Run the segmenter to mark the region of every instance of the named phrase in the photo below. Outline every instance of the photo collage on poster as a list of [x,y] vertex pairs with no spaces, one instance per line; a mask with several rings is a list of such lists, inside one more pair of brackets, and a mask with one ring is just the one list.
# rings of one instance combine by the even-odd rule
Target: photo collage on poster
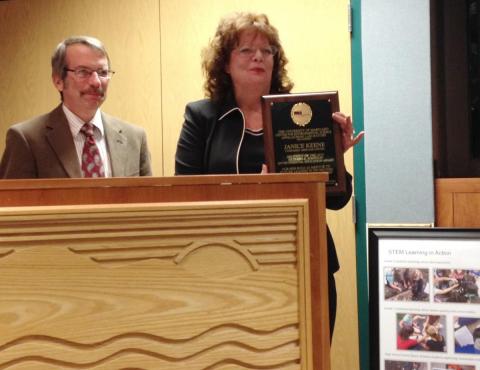
[[405,240],[384,240],[379,243],[378,277],[379,293],[379,328],[380,368],[387,370],[480,370],[480,242],[475,243],[471,241]]

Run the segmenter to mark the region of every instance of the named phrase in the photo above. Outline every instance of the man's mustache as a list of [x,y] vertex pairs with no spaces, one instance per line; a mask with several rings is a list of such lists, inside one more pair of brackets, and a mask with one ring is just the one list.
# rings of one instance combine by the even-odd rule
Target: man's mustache
[[94,94],[98,95],[102,97],[104,97],[105,93],[105,90],[103,88],[100,88],[96,89],[90,89],[81,93],[82,95],[87,94]]

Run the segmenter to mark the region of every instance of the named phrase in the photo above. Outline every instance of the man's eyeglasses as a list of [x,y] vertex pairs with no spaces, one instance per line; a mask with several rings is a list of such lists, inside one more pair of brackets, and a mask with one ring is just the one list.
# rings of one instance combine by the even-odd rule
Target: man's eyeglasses
[[75,77],[79,79],[89,79],[93,73],[96,73],[99,78],[102,79],[111,79],[112,77],[115,72],[111,70],[107,70],[103,69],[93,70],[86,68],[78,68],[74,69],[64,68],[65,71],[74,73]]
[[271,57],[269,56],[274,56],[278,51],[278,49],[274,46],[268,46],[266,47],[261,48],[243,47],[239,47],[236,49],[241,56],[250,58],[256,55],[258,49],[261,53],[264,58]]

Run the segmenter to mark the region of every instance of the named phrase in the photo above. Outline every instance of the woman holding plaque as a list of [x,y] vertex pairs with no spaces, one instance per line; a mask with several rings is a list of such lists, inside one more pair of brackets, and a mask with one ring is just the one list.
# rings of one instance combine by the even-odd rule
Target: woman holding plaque
[[[204,86],[207,99],[189,103],[186,107],[183,126],[177,146],[175,162],[175,175],[265,173],[269,170],[264,163],[263,128],[261,97],[267,94],[289,93],[294,85],[288,77],[285,67],[288,61],[280,42],[277,30],[270,24],[266,15],[251,13],[235,13],[220,20],[213,40],[202,54],[202,66],[206,79]],[[335,320],[336,308],[336,291],[333,273],[340,269],[332,237],[327,227],[329,281],[330,327],[332,335]],[[333,118],[341,127],[344,152],[356,144],[364,134],[353,137],[353,128],[350,117],[338,112],[333,114]],[[332,209],[339,209],[346,205],[350,198],[352,190],[351,176],[347,173],[347,191],[343,196],[327,197],[327,208]]]

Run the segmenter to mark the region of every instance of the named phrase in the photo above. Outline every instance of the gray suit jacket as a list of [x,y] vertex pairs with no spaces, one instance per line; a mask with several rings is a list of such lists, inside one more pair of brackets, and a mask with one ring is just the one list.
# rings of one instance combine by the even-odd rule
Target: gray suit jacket
[[[23,178],[82,178],[81,169],[73,140],[67,119],[60,105],[51,112],[14,125],[7,130],[6,145],[0,164],[0,178],[4,179]],[[121,121],[102,112],[102,118],[113,177],[146,176],[151,175],[150,160],[145,131],[141,128]]]

